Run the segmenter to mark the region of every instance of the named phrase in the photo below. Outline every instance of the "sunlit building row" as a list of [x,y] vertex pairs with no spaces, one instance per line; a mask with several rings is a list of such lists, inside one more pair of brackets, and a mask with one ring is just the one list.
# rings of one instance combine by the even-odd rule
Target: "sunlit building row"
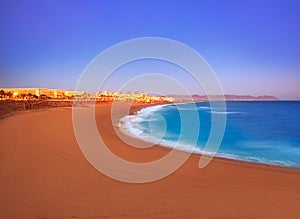
[[67,91],[60,89],[36,88],[0,88],[0,99],[12,99],[16,100],[37,99],[63,99],[61,100],[68,99],[74,99],[93,100],[102,102],[113,101],[124,101],[131,100],[149,103],[150,102],[164,101],[169,102],[173,102],[174,100],[173,98],[160,96],[152,96],[145,93],[139,92],[111,92],[107,91],[96,93],[90,94],[86,91]]

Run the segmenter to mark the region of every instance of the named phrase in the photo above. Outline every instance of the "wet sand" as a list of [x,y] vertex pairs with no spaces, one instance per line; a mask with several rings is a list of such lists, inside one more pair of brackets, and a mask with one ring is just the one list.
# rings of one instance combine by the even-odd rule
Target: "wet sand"
[[[79,149],[73,130],[71,108],[55,108],[47,110],[34,112],[26,112],[0,120],[0,218],[208,218],[212,219],[239,218],[249,219],[256,218],[300,218],[300,170],[248,163],[216,158],[204,169],[198,169],[199,155],[192,155],[182,167],[167,177],[158,181],[142,184],[133,184],[117,181],[107,177],[98,171],[88,162]],[[111,104],[97,104],[96,112],[97,125],[103,139],[111,151],[124,159],[135,162],[149,162],[165,156],[170,150],[159,146],[148,148],[135,148],[124,143],[116,134],[110,116]],[[120,103],[114,120],[124,116],[124,103]],[[138,144],[144,144],[140,141],[129,137],[117,131],[121,137]]]

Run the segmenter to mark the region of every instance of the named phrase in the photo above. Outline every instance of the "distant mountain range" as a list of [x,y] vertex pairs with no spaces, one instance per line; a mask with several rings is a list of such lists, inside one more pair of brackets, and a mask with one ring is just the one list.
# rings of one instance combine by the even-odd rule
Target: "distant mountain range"
[[[244,100],[278,100],[278,98],[274,96],[266,95],[255,96],[247,95],[239,95],[225,94],[224,96],[225,100],[241,101]],[[172,97],[178,100],[187,101],[206,101],[208,100],[208,96],[204,95],[196,95],[196,94],[191,96],[187,95],[168,95],[168,97]],[[217,95],[215,96],[210,96],[210,99],[215,100],[220,100],[224,98],[221,96],[217,96]]]

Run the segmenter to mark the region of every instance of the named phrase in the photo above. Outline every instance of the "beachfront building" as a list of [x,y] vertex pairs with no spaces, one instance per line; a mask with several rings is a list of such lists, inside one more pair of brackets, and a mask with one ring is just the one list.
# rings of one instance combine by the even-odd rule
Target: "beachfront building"
[[64,93],[65,97],[69,98],[67,99],[80,98],[84,99],[88,97],[89,97],[88,92],[84,91],[65,91]]
[[8,96],[12,96],[15,97],[19,95],[25,94],[25,95],[29,94],[38,96],[40,95],[39,91],[40,92],[39,88],[0,88],[0,90],[3,90]]
[[65,91],[61,89],[57,89],[39,88],[0,88],[0,91],[3,91],[4,93],[4,98],[11,99],[17,99],[15,100],[22,99],[31,99],[43,97],[48,98],[62,99],[65,98]]

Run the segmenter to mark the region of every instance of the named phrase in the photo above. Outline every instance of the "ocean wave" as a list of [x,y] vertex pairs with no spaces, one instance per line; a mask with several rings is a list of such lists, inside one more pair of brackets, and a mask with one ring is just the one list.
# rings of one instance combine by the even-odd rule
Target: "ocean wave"
[[119,124],[118,126],[120,127],[122,131],[126,130],[126,132],[133,136],[138,136],[142,134],[144,132],[141,129],[141,127],[136,127],[137,122],[133,122],[134,119],[136,121],[140,118],[135,118],[131,116],[126,116],[121,119],[120,118]]
[[[235,156],[229,155],[228,158],[231,159],[237,160],[250,162],[254,163],[265,164],[278,166],[289,167],[299,167],[299,165],[297,165],[297,163],[290,161],[286,160],[282,160],[270,159],[258,157],[246,156]],[[234,158],[231,158],[232,157]]]
[[271,159],[260,157],[256,157],[244,155],[240,155],[231,153],[225,153],[218,151],[216,152],[204,150],[205,149],[196,145],[192,145],[186,142],[182,141],[176,141],[161,139],[159,139],[152,135],[148,133],[143,132],[140,128],[136,128],[131,125],[126,125],[122,127],[125,128],[127,134],[135,138],[154,144],[158,144],[165,147],[178,150],[184,151],[189,153],[193,153],[201,155],[207,155],[222,158],[247,162],[257,163],[264,164],[280,166],[287,167],[300,167],[297,163],[287,160],[281,160]]
[[300,167],[296,163],[291,161],[285,160],[281,160],[271,159],[260,157],[247,156],[229,153],[225,153],[218,151],[216,152],[204,150],[205,149],[196,145],[192,145],[186,142],[182,141],[177,141],[161,139],[156,138],[156,137],[146,133],[129,125],[124,127],[127,131],[127,133],[131,136],[150,143],[154,144],[158,144],[165,147],[178,150],[201,155],[207,155],[222,158],[241,161],[248,162],[263,164],[273,165],[287,167]]
[[200,111],[204,110],[208,110],[212,109],[208,106],[198,106],[195,104],[187,103],[189,104],[183,105],[185,104],[181,104],[171,105],[166,108],[166,110],[171,109],[175,109],[179,111],[187,111],[202,110]]
[[[129,115],[122,118],[119,126],[126,134],[131,136],[153,144],[158,144],[162,146],[192,153],[210,155],[217,157],[250,162],[273,165],[291,167],[300,167],[300,163],[296,160],[299,156],[300,150],[293,145],[287,145],[287,141],[280,142],[272,140],[271,141],[261,140],[256,140],[237,142],[235,148],[230,146],[222,145],[219,151],[215,152],[204,150],[203,145],[194,145],[189,142],[189,138],[185,136],[178,141],[178,135],[168,132],[161,134],[159,129],[155,130],[152,129],[151,125],[148,126],[145,122],[148,122],[159,120],[159,116],[169,110],[173,110],[178,107],[173,104],[167,105],[159,105],[146,108],[143,109],[134,115]],[[224,112],[215,110],[209,111],[210,107],[204,106],[198,106],[196,107],[208,113],[235,114],[244,114],[248,112],[236,111],[230,111]],[[267,152],[274,149],[285,155],[288,157],[279,157],[275,154],[269,153]],[[179,109],[185,109],[192,106],[190,105],[186,107],[181,105]],[[290,157],[291,151],[294,157]]]
[[150,113],[153,113],[163,108],[168,106],[168,104],[164,105],[157,105],[141,109],[141,110],[136,113],[139,115],[144,115],[142,114],[147,115]]

